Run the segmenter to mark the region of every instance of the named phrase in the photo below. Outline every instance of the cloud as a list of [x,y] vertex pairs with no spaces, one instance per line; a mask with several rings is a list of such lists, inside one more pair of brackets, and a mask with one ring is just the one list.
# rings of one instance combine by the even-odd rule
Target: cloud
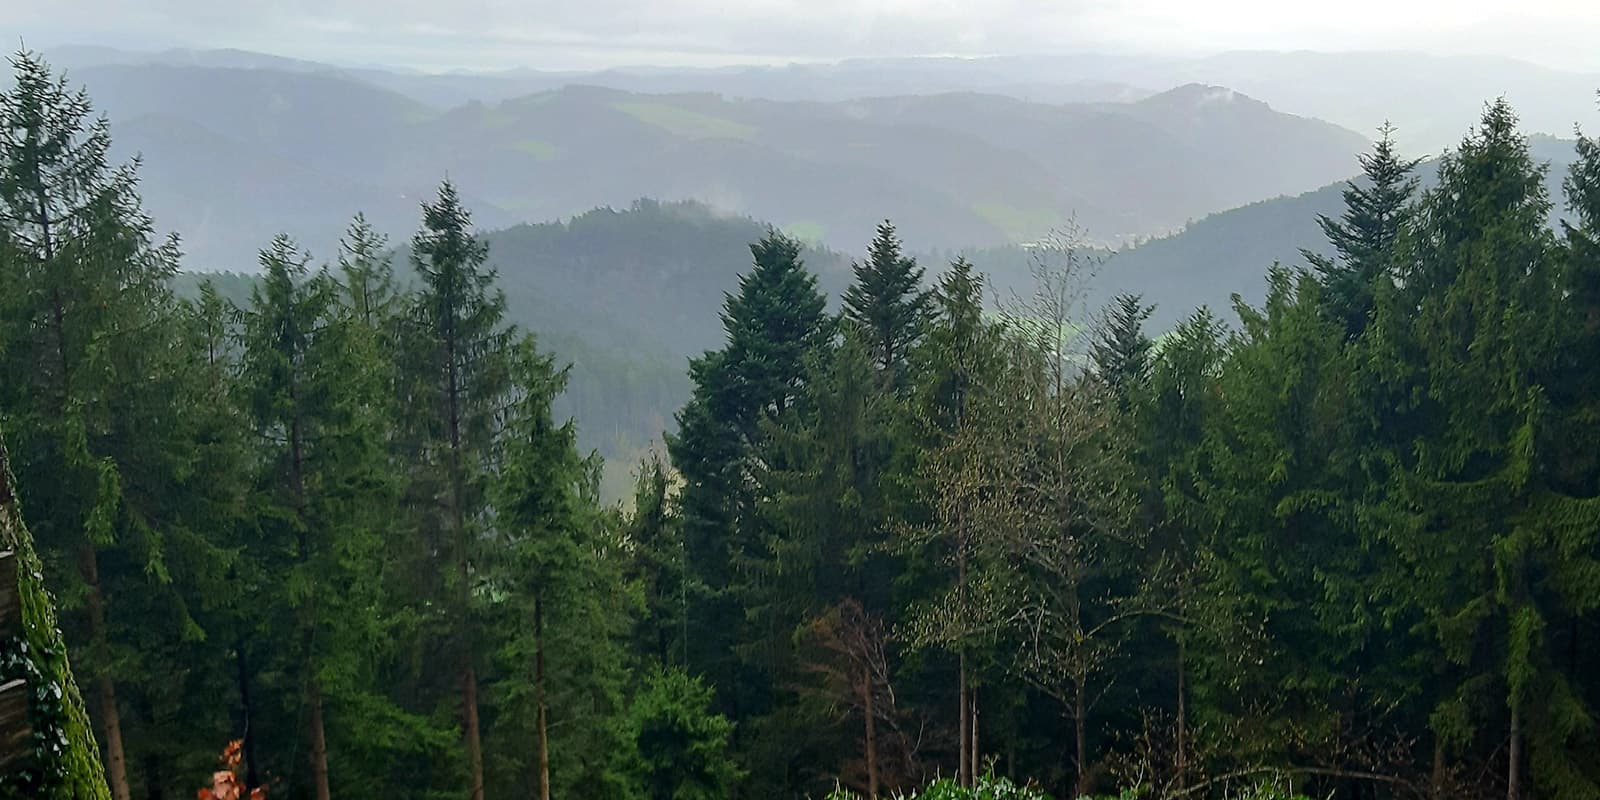
[[15,30],[45,46],[70,42],[136,46],[236,47],[343,62],[383,61],[427,68],[590,67],[632,63],[715,63],[833,59],[862,56],[1100,51],[1191,52],[1230,49],[1332,49],[1415,48],[1454,51],[1467,49],[1534,60],[1596,60],[1590,44],[1600,32],[1600,5],[1587,0],[1523,0],[1510,12],[1501,0],[1343,0],[1339,3],[1302,3],[1267,0],[462,0],[275,0],[8,0],[0,14],[0,30]]

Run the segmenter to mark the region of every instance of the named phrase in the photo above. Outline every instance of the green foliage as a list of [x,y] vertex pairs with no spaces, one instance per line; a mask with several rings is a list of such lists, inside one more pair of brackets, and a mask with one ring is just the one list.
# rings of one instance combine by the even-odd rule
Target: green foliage
[[1372,153],[1361,155],[1362,181],[1348,183],[1343,192],[1344,212],[1338,220],[1319,214],[1317,222],[1339,258],[1332,259],[1308,252],[1304,253],[1318,273],[1326,291],[1324,303],[1331,318],[1342,321],[1351,336],[1363,331],[1368,321],[1380,280],[1386,280],[1394,269],[1396,253],[1412,215],[1412,200],[1419,182],[1412,174],[1421,161],[1403,159],[1398,155],[1392,127],[1385,125]]
[[844,316],[859,328],[878,371],[890,385],[899,385],[903,376],[905,360],[924,334],[929,312],[930,294],[922,288],[924,270],[917,266],[915,259],[902,255],[900,241],[892,224],[886,221],[879,226],[866,260],[852,265],[855,281],[843,294]]
[[712,690],[680,670],[662,670],[650,674],[630,705],[622,722],[625,740],[630,746],[631,761],[628,770],[636,796],[650,800],[720,800],[729,796],[741,776],[728,750],[733,724],[712,710]]
[[43,569],[30,534],[21,517],[14,479],[3,441],[0,441],[0,545],[14,554],[19,581],[17,589],[21,635],[0,640],[0,682],[22,679],[28,696],[28,720],[33,729],[31,762],[0,777],[0,796],[38,798],[42,800],[109,800],[109,795],[99,753],[68,658],[53,603],[44,583]]
[[[107,125],[26,53],[0,107],[0,368],[0,409],[22,484],[0,479],[0,533],[22,559],[24,636],[0,644],[0,677],[28,680],[39,756],[0,791],[83,800],[185,791],[204,777],[219,742],[239,738],[240,779],[298,796],[458,797],[466,793],[692,800],[813,795],[1034,800],[1118,791],[1123,800],[1537,796],[1577,800],[1598,792],[1600,588],[1600,143],[1583,139],[1564,185],[1570,219],[1552,231],[1549,177],[1506,104],[1496,102],[1423,192],[1387,134],[1321,225],[1335,256],[1268,270],[1261,302],[1235,297],[1233,330],[1205,308],[1153,337],[1154,310],[1136,294],[1117,295],[1098,331],[1088,324],[1082,279],[1099,255],[1059,236],[1029,252],[1034,288],[995,319],[985,315],[986,276],[959,259],[931,286],[885,222],[834,317],[798,242],[769,230],[723,305],[719,347],[692,360],[669,463],[643,461],[628,512],[600,501],[602,466],[566,409],[606,401],[607,386],[650,386],[649,355],[611,362],[576,392],[565,333],[537,340],[514,329],[489,248],[452,183],[423,207],[407,274],[397,277],[382,238],[358,216],[332,265],[318,266],[285,234],[263,251],[259,276],[208,281],[173,299],[175,246],[154,243],[128,170],[107,165]],[[508,273],[536,252],[690,213],[680,206],[643,206],[502,236]],[[628,272],[564,265],[551,304]],[[62,640],[71,645],[108,756],[102,777]],[[681,291],[704,294],[719,266],[682,281]],[[21,525],[12,492],[27,501],[39,551]],[[44,581],[62,598],[58,636]],[[574,350],[592,367],[617,353]]]
[[[896,800],[1052,800],[1050,795],[1031,785],[1019,785],[1007,778],[990,775],[978,777],[973,787],[964,787],[949,778],[934,781],[914,792],[895,796]],[[822,800],[860,800],[860,796],[840,788],[825,796]],[[1115,800],[1137,800],[1139,795],[1130,791],[1119,796]]]

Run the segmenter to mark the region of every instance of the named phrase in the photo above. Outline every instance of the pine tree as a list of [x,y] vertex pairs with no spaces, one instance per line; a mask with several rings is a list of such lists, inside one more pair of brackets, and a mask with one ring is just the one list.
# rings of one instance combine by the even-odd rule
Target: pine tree
[[1306,251],[1305,256],[1313,266],[1325,288],[1324,301],[1329,317],[1341,321],[1351,337],[1365,330],[1373,307],[1377,281],[1390,278],[1395,268],[1396,250],[1413,214],[1412,201],[1419,181],[1412,175],[1420,160],[1406,160],[1398,154],[1391,125],[1384,125],[1373,152],[1359,156],[1363,177],[1347,184],[1343,192],[1345,210],[1338,220],[1319,214],[1317,222],[1338,255],[1335,259]]
[[902,245],[892,224],[886,221],[879,225],[866,261],[851,264],[855,281],[843,294],[844,317],[862,328],[880,378],[886,385],[899,386],[904,377],[906,361],[911,351],[924,334],[929,314],[930,293],[922,288],[924,271],[913,258],[902,255]]
[[477,664],[480,647],[473,596],[483,558],[481,527],[487,504],[486,483],[495,440],[497,414],[511,391],[511,328],[505,321],[505,296],[494,287],[495,271],[486,267],[487,246],[473,234],[470,215],[449,181],[442,184],[436,201],[423,205],[423,224],[412,240],[412,264],[419,278],[416,306],[408,322],[401,378],[402,406],[409,409],[408,455],[413,471],[410,494],[422,513],[418,523],[423,541],[421,597],[435,598],[435,633],[455,656],[472,800],[483,800],[484,770]]

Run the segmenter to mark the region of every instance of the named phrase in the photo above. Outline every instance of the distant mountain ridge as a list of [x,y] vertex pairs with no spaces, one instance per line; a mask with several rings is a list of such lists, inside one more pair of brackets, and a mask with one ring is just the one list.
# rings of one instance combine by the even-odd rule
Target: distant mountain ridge
[[441,108],[469,101],[492,102],[580,83],[642,93],[713,92],[735,97],[798,101],[839,101],[875,96],[976,92],[1047,103],[1130,102],[1190,83],[1226,86],[1270,104],[1275,109],[1325,120],[1369,135],[1386,120],[1400,127],[1403,147],[1414,154],[1436,154],[1450,146],[1475,122],[1484,101],[1504,95],[1518,108],[1529,132],[1569,136],[1574,122],[1600,125],[1600,112],[1594,102],[1600,74],[1555,69],[1504,57],[1429,54],[1403,51],[1234,51],[1201,56],[1177,56],[1080,53],[978,57],[932,57],[853,59],[830,63],[704,68],[636,67],[584,72],[557,72],[520,69],[489,73],[420,74],[413,71],[359,67],[345,68],[237,51],[179,51],[136,53],[100,48],[60,48],[63,65],[162,63],[221,66],[259,65],[282,69],[335,71]]
[[290,232],[318,253],[329,253],[346,220],[359,210],[390,235],[408,235],[417,203],[445,175],[457,181],[486,228],[567,217],[594,207],[624,206],[637,197],[700,200],[725,212],[753,216],[844,250],[869,240],[877,220],[894,218],[908,240],[942,248],[1026,241],[1074,217],[1102,242],[1119,242],[1175,230],[1194,218],[1269,196],[1296,193],[1347,175],[1366,138],[1325,122],[1289,115],[1219,87],[1190,86],[1129,102],[1035,103],[993,94],[954,92],[831,102],[736,99],[712,93],[644,94],[594,86],[568,86],[491,104],[471,102],[441,110],[344,71],[301,62],[257,62],[251,54],[225,53],[193,58],[200,66],[162,62],[79,66],[68,72],[110,117],[119,156],[144,156],[143,181],[158,226],[181,231],[197,268],[249,269],[256,249],[280,231]]

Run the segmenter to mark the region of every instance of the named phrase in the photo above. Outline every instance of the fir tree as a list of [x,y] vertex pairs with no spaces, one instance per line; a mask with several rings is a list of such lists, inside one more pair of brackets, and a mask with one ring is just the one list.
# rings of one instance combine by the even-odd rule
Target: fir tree
[[1091,345],[1090,356],[1094,364],[1097,378],[1113,392],[1126,408],[1131,393],[1148,378],[1153,343],[1142,328],[1154,310],[1154,306],[1144,306],[1141,296],[1123,293],[1116,296],[1108,309]]
[[863,329],[878,375],[889,385],[898,386],[904,376],[905,364],[910,352],[924,334],[929,312],[929,292],[922,288],[924,271],[913,259],[902,254],[902,245],[892,224],[886,221],[879,225],[866,261],[853,263],[854,282],[843,294],[844,317]]
[[1396,551],[1411,569],[1409,595],[1434,634],[1450,680],[1440,686],[1431,721],[1439,742],[1439,762],[1470,756],[1489,731],[1506,744],[1504,781],[1509,798],[1523,797],[1530,779],[1540,792],[1592,791],[1596,779],[1579,765],[1579,711],[1569,679],[1550,662],[1557,651],[1550,626],[1588,595],[1544,591],[1540,563],[1561,563],[1548,548],[1587,523],[1587,504],[1551,485],[1545,454],[1551,439],[1550,382],[1562,348],[1562,282],[1547,220],[1543,168],[1533,162],[1510,107],[1503,100],[1489,106],[1478,129],[1441,163],[1439,184],[1423,196],[1415,243],[1389,308],[1379,307],[1385,352],[1400,354],[1374,382],[1389,396],[1406,398],[1379,420],[1395,449],[1390,457],[1399,469],[1382,520]]
[[[36,55],[23,51],[12,59],[16,83],[0,95],[0,235],[0,370],[10,377],[0,389],[0,411],[11,421],[15,467],[30,478],[25,490],[46,564],[77,566],[65,579],[64,596],[79,599],[67,610],[68,639],[79,644],[79,666],[92,690],[113,800],[131,798],[116,662],[123,647],[135,639],[117,618],[117,592],[164,592],[168,577],[160,541],[169,528],[180,524],[186,506],[180,498],[191,450],[183,412],[182,354],[168,281],[176,269],[176,242],[154,243],[150,220],[140,210],[133,165],[111,166],[109,124],[95,116],[85,92],[72,90]],[[113,551],[124,568],[102,569],[107,554]]]
[[483,800],[484,770],[477,662],[481,643],[475,624],[474,588],[483,559],[481,525],[487,506],[487,476],[494,445],[497,416],[510,390],[512,329],[505,321],[505,296],[494,286],[495,272],[485,266],[488,251],[472,230],[471,219],[452,183],[442,183],[436,201],[423,205],[423,224],[412,240],[412,264],[419,278],[416,306],[408,323],[401,378],[402,406],[411,409],[407,446],[413,469],[411,494],[422,513],[418,523],[422,539],[422,597],[436,597],[434,631],[454,653],[472,800]]
[[1363,177],[1348,183],[1343,192],[1345,210],[1338,220],[1320,214],[1317,222],[1337,254],[1336,259],[1308,252],[1304,255],[1313,266],[1325,288],[1324,303],[1330,317],[1342,322],[1351,337],[1365,330],[1372,311],[1377,282],[1392,277],[1397,248],[1413,214],[1412,202],[1418,183],[1413,173],[1420,160],[1402,158],[1398,153],[1391,126],[1385,125],[1372,152],[1359,156]]
[[355,612],[382,596],[373,566],[382,561],[388,517],[396,497],[396,481],[388,466],[386,420],[370,412],[384,409],[389,389],[384,372],[373,368],[385,355],[363,347],[356,320],[344,316],[338,306],[338,286],[327,272],[310,273],[307,256],[286,236],[279,236],[261,256],[262,279],[244,316],[240,383],[258,439],[258,493],[252,505],[261,522],[259,548],[264,586],[284,586],[288,594],[277,600],[288,624],[275,640],[292,642],[293,673],[302,685],[312,792],[320,800],[331,797],[327,699],[362,690],[337,680],[351,668],[350,657],[376,638],[368,621]]
[[[750,598],[754,567],[766,560],[767,531],[757,510],[761,491],[758,479],[769,421],[784,419],[804,404],[808,359],[831,341],[834,326],[824,312],[826,301],[801,263],[799,243],[774,231],[751,247],[754,268],[740,278],[738,294],[728,295],[721,318],[728,338],[725,347],[690,362],[693,395],[678,416],[679,431],[667,441],[673,464],[684,480],[677,502],[683,531],[689,599],[685,629],[685,662],[690,670],[706,677],[718,693],[719,708],[732,715],[756,717],[772,705],[771,661],[759,656],[768,644],[780,643],[789,630],[754,630],[742,606]],[[740,741],[741,751],[753,746],[750,741]]]

